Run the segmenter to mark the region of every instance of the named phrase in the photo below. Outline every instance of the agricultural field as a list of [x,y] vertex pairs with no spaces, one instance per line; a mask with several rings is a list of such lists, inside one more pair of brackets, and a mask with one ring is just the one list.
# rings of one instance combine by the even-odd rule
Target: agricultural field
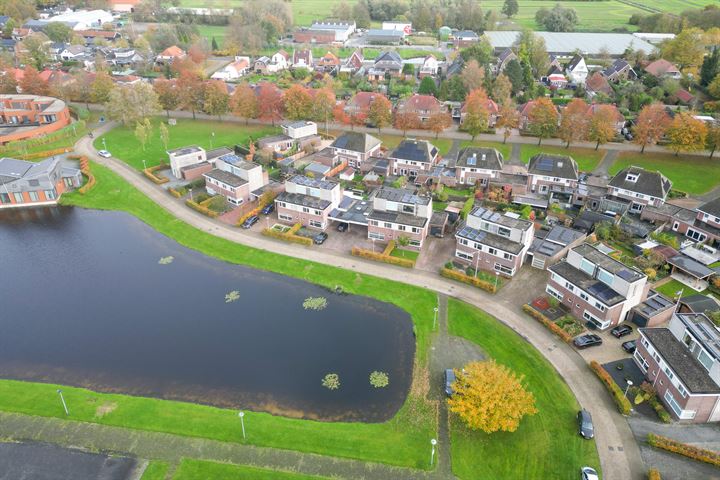
[[659,12],[667,12],[676,14],[680,14],[685,10],[695,8],[703,8],[707,5],[712,5],[720,6],[720,1],[716,0],[629,0],[629,2],[646,8],[650,11]]
[[218,25],[197,25],[200,36],[205,37],[210,44],[214,37],[219,47],[223,49],[225,38],[227,35],[227,27]]

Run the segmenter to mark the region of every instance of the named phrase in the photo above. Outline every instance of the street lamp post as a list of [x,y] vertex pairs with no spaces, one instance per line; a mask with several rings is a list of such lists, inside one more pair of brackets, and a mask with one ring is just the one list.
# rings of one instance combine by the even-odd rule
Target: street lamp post
[[479,265],[479,261],[480,257],[479,252],[477,252],[475,262],[475,278],[477,278],[477,276]]
[[371,238],[372,244],[373,252],[375,252],[375,238]]
[[496,277],[495,282],[495,290],[497,290],[499,275],[501,273],[496,271],[495,273]]
[[146,164],[146,160],[144,159],[142,160],[143,164],[143,169],[145,170],[147,169]]
[[434,464],[435,448],[436,450],[437,441],[436,439],[431,439],[431,460],[430,464],[431,466]]
[[59,394],[66,416],[69,416],[69,412],[65,401],[63,395],[63,394],[61,389],[57,389],[57,393]]
[[192,187],[189,187],[190,200],[193,201],[193,198]]
[[215,134],[215,132],[211,132],[210,147],[211,151],[213,148],[213,142]]
[[624,393],[625,398],[627,398],[627,394],[629,389],[633,384],[634,383],[630,380],[626,380],[627,384],[627,386]]
[[438,311],[438,307],[434,307],[433,312],[434,310],[433,325],[433,331],[435,330],[436,324],[436,320]]
[[241,421],[241,423],[243,438],[245,441],[246,437],[244,423],[244,417],[245,413],[242,411],[240,411],[239,414],[238,414]]

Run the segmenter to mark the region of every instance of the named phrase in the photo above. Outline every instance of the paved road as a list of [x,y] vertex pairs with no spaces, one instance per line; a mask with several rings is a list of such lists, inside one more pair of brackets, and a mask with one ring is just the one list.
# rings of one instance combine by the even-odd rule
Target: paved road
[[[197,228],[234,242],[263,250],[270,250],[275,253],[304,259],[427,288],[442,294],[455,297],[479,307],[509,326],[540,351],[550,362],[565,380],[582,406],[592,412],[596,422],[596,442],[605,478],[615,480],[644,478],[645,472],[639,449],[625,418],[620,415],[601,383],[591,374],[584,359],[569,346],[561,342],[546,329],[530,319],[522,312],[518,293],[513,290],[524,285],[522,278],[517,278],[496,297],[469,286],[452,282],[430,272],[414,271],[360,259],[314,247],[306,247],[266,238],[255,232],[246,232],[220,223],[189,209],[179,200],[175,199],[147,180],[137,171],[118,159],[105,159],[98,156],[89,138],[85,137],[76,144],[76,151],[111,169],[177,218]],[[95,132],[96,136],[112,128],[111,123]]]

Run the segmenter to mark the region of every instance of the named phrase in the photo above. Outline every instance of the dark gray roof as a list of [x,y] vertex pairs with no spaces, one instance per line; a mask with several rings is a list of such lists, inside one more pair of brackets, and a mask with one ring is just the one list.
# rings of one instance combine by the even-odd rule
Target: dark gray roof
[[204,176],[214,179],[229,186],[234,187],[239,187],[249,182],[236,175],[222,170],[214,169],[204,174]]
[[553,272],[580,288],[609,306],[613,306],[625,300],[625,297],[604,283],[592,277],[586,273],[574,267],[565,261],[562,261],[548,268]]
[[571,71],[574,70],[583,59],[584,58],[580,55],[577,54],[573,56],[573,57],[567,65],[566,69]]
[[354,132],[346,132],[337,138],[331,145],[331,147],[346,150],[348,150],[356,152],[367,153],[381,143],[381,140],[373,136],[366,133]]
[[515,55],[511,48],[507,48],[501,52],[498,56],[498,60],[501,62],[505,61],[508,57],[512,56],[516,56]]
[[572,249],[572,250],[601,268],[606,271],[618,276],[628,282],[631,283],[644,277],[644,274],[603,253],[598,249],[587,243],[585,243]]
[[578,180],[578,168],[576,163],[572,157],[561,155],[553,155],[542,153],[532,157],[529,162],[528,169],[528,174],[541,175],[551,177],[557,177],[567,179]]
[[699,313],[712,312],[720,310],[720,304],[712,298],[701,294],[697,294],[684,297],[680,300],[680,303],[687,306],[692,312]]
[[602,75],[608,77],[616,73],[620,72],[626,68],[630,67],[629,63],[623,59],[615,59],[613,63],[602,71]]
[[421,162],[430,163],[435,159],[438,153],[438,149],[429,142],[422,140],[412,140],[408,139],[401,142],[396,149],[393,150],[389,157],[397,159]]
[[202,148],[196,145],[191,145],[193,146],[188,146],[170,150],[166,153],[173,155],[185,155],[187,154],[199,152],[203,150]]
[[374,210],[367,216],[370,219],[382,222],[388,222],[417,227],[424,227],[429,219],[426,218],[407,214],[396,212],[386,212]]
[[306,187],[317,188],[324,190],[331,190],[337,186],[339,182],[331,180],[323,180],[315,178],[311,178],[303,175],[294,175],[289,181],[296,184],[306,186]]
[[417,195],[414,191],[409,191],[404,189],[400,189],[389,187],[383,187],[376,192],[375,197],[395,202],[411,204],[428,205],[430,202],[430,197]]
[[234,151],[227,147],[220,147],[209,151],[207,151],[206,156],[208,160],[214,159],[228,154],[232,154],[233,152]]
[[[382,62],[389,62],[402,64],[402,59],[396,51],[392,50],[388,50],[381,53],[374,61],[375,64]],[[397,32],[399,31],[394,31]]]
[[641,328],[640,331],[649,341],[691,393],[697,394],[720,393],[720,387],[712,379],[705,368],[691,354],[684,344],[677,340],[671,331],[666,328]]
[[324,210],[331,205],[330,201],[320,199],[316,197],[297,193],[282,192],[276,197],[276,201],[280,201],[293,204],[321,210]]
[[[609,182],[609,186],[656,197],[664,200],[672,187],[672,182],[660,172],[646,170],[640,167],[634,166],[630,166],[617,173]],[[634,182],[627,180],[628,174],[637,176],[637,180]]]
[[703,313],[678,313],[676,316],[702,345],[707,352],[718,361],[720,361],[720,333],[710,319]]
[[33,164],[30,162],[8,158],[0,158],[0,183],[4,183],[22,178],[31,168]]
[[667,260],[668,263],[699,279],[705,278],[713,274],[714,271],[701,263],[683,254],[680,254]]
[[583,232],[562,226],[563,225],[555,225],[548,233],[544,240],[565,246],[566,246],[576,241],[585,236]]
[[466,147],[459,152],[455,167],[464,167],[494,170],[502,170],[503,166],[503,156],[495,149],[490,148]]
[[708,214],[716,217],[720,217],[720,197],[718,197],[701,205],[697,208],[698,210]]
[[671,300],[659,293],[651,290],[646,300],[633,308],[635,310],[648,318],[652,317],[671,308],[675,307],[675,302]]
[[522,250],[524,245],[521,243],[511,241],[507,238],[484,231],[475,229],[463,224],[456,235],[456,237],[460,237],[510,253],[515,254],[519,254]]

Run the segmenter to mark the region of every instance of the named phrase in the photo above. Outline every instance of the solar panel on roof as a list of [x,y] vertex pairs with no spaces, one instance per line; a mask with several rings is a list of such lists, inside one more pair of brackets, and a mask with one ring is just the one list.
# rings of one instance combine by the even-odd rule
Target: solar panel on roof
[[477,160],[475,156],[474,156],[467,158],[467,164],[470,165],[476,165],[476,160]]
[[537,169],[543,171],[552,171],[553,167],[553,163],[552,159],[548,158],[541,158],[537,163]]
[[618,276],[623,279],[628,281],[632,279],[635,275],[632,271],[625,269],[623,269],[618,272]]
[[598,298],[604,301],[608,301],[618,295],[618,293],[608,286],[600,282],[598,282],[588,288],[588,291]]

